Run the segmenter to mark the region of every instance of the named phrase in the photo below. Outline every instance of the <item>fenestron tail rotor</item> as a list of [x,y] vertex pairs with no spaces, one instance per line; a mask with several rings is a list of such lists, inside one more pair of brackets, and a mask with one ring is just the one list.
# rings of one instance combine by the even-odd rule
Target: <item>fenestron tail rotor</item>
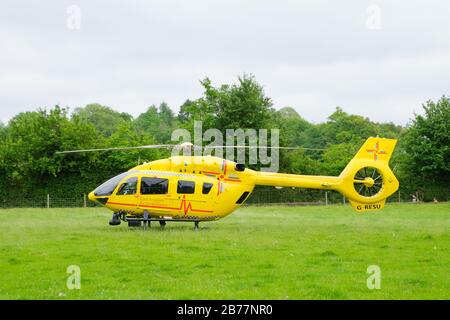
[[376,168],[367,166],[368,167],[364,167],[357,171],[354,177],[354,187],[356,192],[360,195],[367,198],[376,196],[382,190],[383,186],[383,177],[380,171]]

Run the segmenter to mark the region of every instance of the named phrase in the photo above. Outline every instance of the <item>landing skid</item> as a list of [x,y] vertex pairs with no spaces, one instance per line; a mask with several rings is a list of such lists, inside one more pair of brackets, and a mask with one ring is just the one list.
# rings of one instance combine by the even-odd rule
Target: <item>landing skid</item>
[[151,222],[154,221],[159,221],[160,227],[164,228],[167,222],[194,222],[194,229],[197,230],[199,229],[199,221],[187,219],[175,219],[145,218],[125,218],[125,221],[128,222],[128,226],[131,227],[139,227],[143,226],[144,230],[150,227],[151,227]]
[[144,212],[144,216],[142,218],[138,217],[128,217],[123,213],[114,213],[112,218],[109,223],[111,225],[119,225],[121,220],[128,223],[128,227],[143,227],[145,231],[147,228],[151,227],[151,222],[154,221],[154,222],[158,221],[161,228],[165,227],[167,222],[194,222],[194,229],[196,232],[199,228],[199,220],[185,219],[178,219],[156,218],[150,217],[147,212]]

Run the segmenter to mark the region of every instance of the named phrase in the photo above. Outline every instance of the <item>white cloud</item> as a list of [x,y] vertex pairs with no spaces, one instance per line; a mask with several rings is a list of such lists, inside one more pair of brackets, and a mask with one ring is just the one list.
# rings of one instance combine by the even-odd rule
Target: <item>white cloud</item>
[[[234,82],[243,72],[254,73],[278,108],[290,104],[303,116],[310,121],[323,121],[339,105],[349,112],[364,115],[378,121],[391,121],[404,124],[426,99],[436,99],[449,92],[446,86],[450,81],[450,46],[448,14],[450,3],[435,1],[348,1],[344,4],[321,1],[213,1],[94,1],[64,1],[49,3],[7,0],[0,3],[0,120],[6,121],[18,112],[58,104],[74,107],[97,102],[137,115],[151,105],[165,100],[176,110],[185,99],[199,97],[202,89],[198,81],[208,75],[215,84]],[[381,8],[381,30],[371,30],[366,27],[366,8],[373,3]],[[69,31],[66,26],[66,7],[74,4],[81,8],[81,29]]]

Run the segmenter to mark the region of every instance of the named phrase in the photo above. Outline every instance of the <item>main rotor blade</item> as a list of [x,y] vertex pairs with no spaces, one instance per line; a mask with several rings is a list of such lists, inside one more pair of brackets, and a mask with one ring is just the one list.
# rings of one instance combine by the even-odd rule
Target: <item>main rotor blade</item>
[[107,151],[115,151],[126,150],[147,149],[159,149],[157,148],[165,149],[163,148],[168,149],[173,147],[176,145],[148,145],[144,146],[140,146],[124,147],[106,148],[88,149],[75,150],[63,151],[59,151],[55,153],[57,154],[78,153],[90,152]]
[[190,145],[184,146],[179,144],[175,145],[167,144],[162,145],[148,145],[142,146],[122,147],[106,148],[84,149],[77,150],[59,151],[55,153],[57,154],[80,153],[90,152],[111,151],[131,150],[146,149],[170,149],[175,147],[184,148],[188,147],[208,149],[224,148],[245,149],[274,149],[297,150],[306,150],[323,151],[326,149],[318,148],[296,147],[284,147],[280,146],[276,147],[268,146],[230,146],[226,145],[216,146],[206,146],[202,147],[194,145],[188,146]]
[[256,148],[257,149],[276,149],[295,150],[306,150],[323,151],[327,149],[322,148],[318,148],[298,147],[286,147],[280,146],[276,147],[268,146],[235,146],[221,145],[219,146],[204,146],[203,148],[207,149],[222,148],[232,148],[237,149],[241,148],[252,149]]

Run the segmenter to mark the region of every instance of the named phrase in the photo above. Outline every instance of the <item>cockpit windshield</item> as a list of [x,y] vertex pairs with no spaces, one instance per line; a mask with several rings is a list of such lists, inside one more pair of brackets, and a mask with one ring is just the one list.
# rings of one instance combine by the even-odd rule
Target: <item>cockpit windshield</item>
[[110,196],[114,191],[117,186],[125,177],[131,173],[132,172],[125,172],[123,173],[118,175],[112,178],[101,185],[94,190],[94,195],[97,196]]

